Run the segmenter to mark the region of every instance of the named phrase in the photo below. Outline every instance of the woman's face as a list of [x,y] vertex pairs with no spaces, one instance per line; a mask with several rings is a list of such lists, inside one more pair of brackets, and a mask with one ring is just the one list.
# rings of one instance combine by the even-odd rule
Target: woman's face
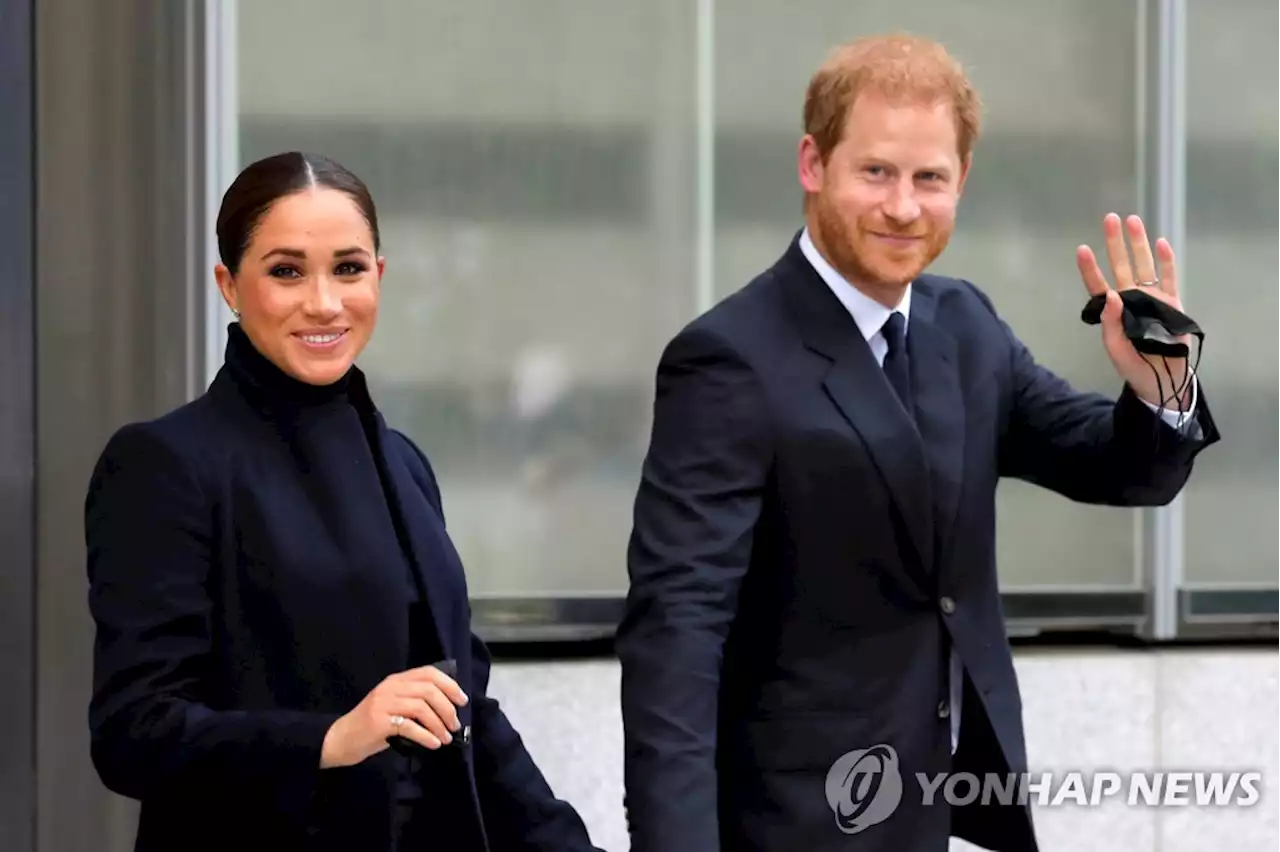
[[347,193],[319,186],[286,196],[275,202],[262,217],[234,276],[221,264],[214,270],[219,288],[232,311],[238,311],[240,325],[255,347],[285,373],[311,385],[328,385],[343,377],[370,339],[375,324],[384,259],[376,256],[373,234],[359,207]]

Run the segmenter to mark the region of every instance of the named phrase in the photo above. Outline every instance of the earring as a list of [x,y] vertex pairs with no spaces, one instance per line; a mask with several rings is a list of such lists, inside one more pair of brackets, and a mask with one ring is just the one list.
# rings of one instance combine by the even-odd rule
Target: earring
[[231,308],[231,312],[236,319],[239,320],[241,315],[235,307]]

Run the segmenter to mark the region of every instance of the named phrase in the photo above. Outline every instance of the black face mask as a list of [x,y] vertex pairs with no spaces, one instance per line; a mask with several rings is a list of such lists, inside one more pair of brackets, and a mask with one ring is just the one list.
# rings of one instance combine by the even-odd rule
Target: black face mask
[[[1150,355],[1168,357],[1188,357],[1188,346],[1175,338],[1188,334],[1196,336],[1203,346],[1203,332],[1190,317],[1145,292],[1141,287],[1119,291],[1123,304],[1122,320],[1125,333],[1138,351]],[[1105,294],[1092,296],[1082,312],[1082,320],[1088,324],[1100,324],[1105,301]]]
[[[1139,353],[1164,358],[1184,358],[1189,356],[1189,346],[1176,338],[1185,335],[1192,335],[1198,339],[1196,363],[1188,372],[1183,386],[1173,393],[1172,399],[1181,399],[1196,372],[1203,346],[1204,334],[1196,322],[1184,313],[1153,297],[1139,287],[1118,291],[1123,303],[1122,323],[1125,334]],[[1101,316],[1105,303],[1105,293],[1091,297],[1082,311],[1081,318],[1087,324],[1096,325],[1101,323]],[[1158,370],[1152,365],[1163,402],[1171,401],[1164,397]],[[1172,374],[1166,362],[1166,374],[1170,380],[1170,389],[1173,390]]]

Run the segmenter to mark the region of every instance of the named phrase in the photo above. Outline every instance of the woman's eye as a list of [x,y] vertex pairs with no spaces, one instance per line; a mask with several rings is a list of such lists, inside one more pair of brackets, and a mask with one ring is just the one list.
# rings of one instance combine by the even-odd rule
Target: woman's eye
[[270,273],[271,277],[282,278],[286,278],[291,279],[301,274],[294,267],[286,266],[275,266]]
[[345,262],[338,265],[335,271],[337,275],[345,277],[357,275],[361,274],[365,269],[364,265],[358,262]]

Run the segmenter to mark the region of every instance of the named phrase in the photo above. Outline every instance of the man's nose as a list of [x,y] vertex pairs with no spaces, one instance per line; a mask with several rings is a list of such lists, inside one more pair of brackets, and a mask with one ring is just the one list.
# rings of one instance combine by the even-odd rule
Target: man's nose
[[900,224],[909,224],[920,216],[920,205],[916,199],[913,186],[899,184],[892,189],[883,206],[883,210],[886,217]]

